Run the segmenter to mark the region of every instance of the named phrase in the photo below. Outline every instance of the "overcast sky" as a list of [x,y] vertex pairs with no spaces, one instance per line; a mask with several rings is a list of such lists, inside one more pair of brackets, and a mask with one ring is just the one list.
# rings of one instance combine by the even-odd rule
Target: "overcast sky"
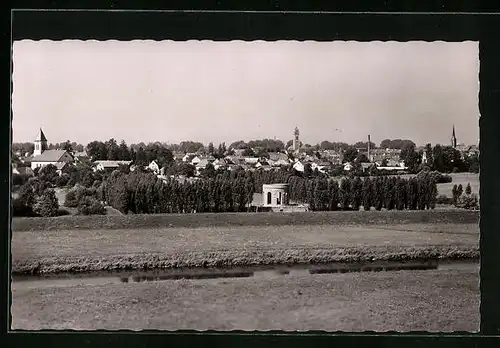
[[430,142],[448,144],[454,123],[459,143],[477,144],[479,134],[478,119],[479,63],[477,42],[452,43],[438,42],[375,42],[365,43],[336,41],[328,43],[281,41],[277,42],[145,41],[38,41],[22,40],[13,44],[13,142],[33,141],[40,126],[51,143],[69,140],[84,144],[94,140],[123,139],[130,143],[157,141],[176,143],[187,140],[218,143],[275,137],[284,141],[290,140],[295,126],[299,126],[302,142],[314,144],[323,140],[353,142],[365,140],[370,133],[373,141],[378,144],[385,138],[408,138],[420,145]]

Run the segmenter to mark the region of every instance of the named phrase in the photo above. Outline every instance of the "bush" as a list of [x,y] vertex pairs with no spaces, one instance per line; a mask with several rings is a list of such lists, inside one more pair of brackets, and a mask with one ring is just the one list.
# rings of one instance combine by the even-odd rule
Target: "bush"
[[73,208],[78,206],[77,196],[76,195],[76,191],[74,190],[69,190],[71,191],[67,192],[65,199],[64,206]]
[[59,176],[57,172],[57,168],[56,166],[52,164],[48,164],[40,169],[38,176],[40,180],[51,184],[54,184],[56,180]]
[[78,205],[78,210],[79,214],[84,215],[105,215],[106,211],[103,204],[96,199],[92,197],[84,196],[80,201]]
[[64,207],[65,206],[74,208],[78,206],[80,201],[85,197],[91,197],[95,198],[97,194],[97,190],[94,188],[87,188],[80,185],[76,185],[74,188],[67,192],[65,199]]
[[33,207],[33,211],[38,215],[44,217],[50,217],[57,216],[58,212],[59,206],[57,198],[53,189],[46,189],[43,193],[37,200]]
[[479,209],[479,202],[478,198],[476,194],[467,194],[462,196],[461,196],[458,202],[457,206],[461,208],[472,210],[476,210]]
[[422,177],[428,175],[434,180],[436,184],[447,183],[451,183],[453,178],[449,175],[440,173],[441,172],[435,171],[422,170],[417,174],[417,178]]
[[31,207],[26,205],[20,198],[16,198],[12,200],[12,215],[15,217],[30,217],[35,216],[35,215]]
[[29,178],[27,175],[17,174],[12,174],[12,185],[15,186],[19,186],[23,185],[27,182]]
[[465,190],[465,194],[467,195],[471,195],[472,192],[470,183],[468,183]]
[[58,187],[63,187],[67,185],[69,181],[69,176],[70,175],[64,174],[60,176],[58,176],[55,180],[55,185]]
[[449,175],[438,173],[438,175],[436,177],[436,184],[447,183],[451,183],[452,181],[452,177]]
[[437,197],[436,202],[438,204],[445,204],[450,205],[454,204],[454,199],[452,198],[450,198],[445,195],[441,195]]
[[57,216],[64,216],[71,215],[71,214],[68,210],[61,208],[59,208],[57,214]]

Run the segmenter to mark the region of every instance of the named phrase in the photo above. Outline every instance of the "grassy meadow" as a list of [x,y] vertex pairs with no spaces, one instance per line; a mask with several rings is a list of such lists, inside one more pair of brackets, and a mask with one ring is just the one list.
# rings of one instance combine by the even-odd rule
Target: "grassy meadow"
[[12,328],[30,330],[52,329],[95,330],[143,329],[172,330],[186,329],[197,330],[266,330],[302,331],[309,330],[340,331],[430,331],[434,332],[479,331],[479,306],[480,302],[479,277],[477,270],[437,270],[433,271],[410,271],[303,276],[279,276],[259,279],[245,278],[218,280],[183,280],[87,286],[55,287],[13,290],[12,312]]
[[[303,223],[291,223],[289,217],[298,220],[302,214],[222,214],[238,221],[238,217],[250,216],[268,218],[275,224],[245,225],[212,224],[210,217],[221,217],[221,214],[197,214],[178,216],[125,216],[101,217],[105,219],[130,221],[136,218],[140,221],[145,218],[160,219],[162,227],[156,227],[130,228],[81,228],[35,229],[27,228],[16,230],[14,225],[12,239],[12,271],[18,273],[43,272],[47,273],[149,268],[212,266],[240,266],[245,265],[337,262],[345,262],[376,259],[381,260],[440,258],[477,258],[479,254],[479,239],[478,212],[429,211],[425,212],[401,212],[350,212],[308,213],[304,215]],[[165,219],[172,222],[199,216],[201,220],[191,220],[210,224],[165,225]],[[361,214],[369,220],[371,214],[380,218],[363,224]],[[271,220],[273,216],[287,218],[284,220]]]
[[[479,276],[476,270],[451,269],[445,270],[274,276],[266,277],[193,280],[171,280],[154,282],[93,285],[18,287],[12,289],[12,328],[29,330],[52,329],[94,330],[98,329],[223,330],[427,331],[477,331],[479,327]],[[387,260],[446,259],[477,259],[479,255],[479,213],[468,211],[436,211],[331,212],[276,214],[258,213],[139,215],[86,217],[28,218],[14,219],[11,246],[13,274],[76,272],[186,267],[233,266]]]
[[[479,173],[452,173],[450,174],[446,174],[452,177],[452,183],[445,183],[437,184],[438,191],[438,195],[444,195],[450,198],[453,197],[452,193],[452,189],[455,184],[458,185],[462,184],[464,191],[469,182],[471,186],[472,192],[479,196],[480,181],[479,183]],[[406,179],[416,176],[412,174],[401,175],[401,177]]]
[[452,193],[452,189],[454,185],[462,185],[464,192],[468,183],[470,183],[471,187],[473,193],[477,194],[479,197],[480,191],[479,174],[467,173],[452,173],[452,182],[450,183],[437,184],[438,190],[438,195],[445,195],[450,198],[453,197]]

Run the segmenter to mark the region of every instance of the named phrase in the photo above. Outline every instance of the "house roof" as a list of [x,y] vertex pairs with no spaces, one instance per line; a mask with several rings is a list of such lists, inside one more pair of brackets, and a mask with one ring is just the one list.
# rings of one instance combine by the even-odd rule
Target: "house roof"
[[55,164],[55,167],[58,169],[56,170],[60,170],[64,168],[67,164],[66,162],[59,162]]
[[132,161],[122,161],[104,160],[101,160],[93,162],[97,165],[102,165],[102,167],[107,168],[118,167],[121,165],[128,165],[132,163]]
[[283,160],[281,159],[277,161],[273,164],[278,165],[289,165],[290,163],[291,162],[287,159],[288,160]]
[[63,150],[45,150],[41,155],[35,156],[30,160],[33,162],[58,162],[63,156],[63,155],[67,154],[67,151]]
[[286,154],[278,152],[269,152],[268,155],[269,155],[269,159],[276,161],[279,160],[287,160],[288,158],[288,156]]
[[332,164],[333,163],[326,161],[322,161],[324,162],[320,162],[319,161],[318,166],[331,166]]
[[255,164],[257,163],[259,159],[254,157],[245,157],[244,159],[245,163],[251,164]]
[[86,151],[83,151],[79,152],[74,152],[74,157],[88,157],[88,156]]
[[44,134],[41,128],[40,127],[39,133],[38,133],[36,138],[35,141],[40,141],[47,142],[47,139]]
[[209,163],[208,159],[202,159],[197,163],[196,167],[199,168],[205,168]]

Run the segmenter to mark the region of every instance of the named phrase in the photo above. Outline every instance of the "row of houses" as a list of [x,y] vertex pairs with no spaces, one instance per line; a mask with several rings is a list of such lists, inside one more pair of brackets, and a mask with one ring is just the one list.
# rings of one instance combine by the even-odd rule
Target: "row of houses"
[[[187,154],[177,161],[180,163],[187,163],[192,165],[195,169],[195,174],[198,175],[211,164],[215,170],[275,170],[285,167],[292,167],[299,172],[304,172],[306,166],[308,163],[313,171],[317,169],[320,172],[327,173],[336,166],[342,165],[344,171],[350,171],[353,167],[353,163],[347,163],[341,164],[341,161],[333,161],[308,155],[299,156],[295,159],[289,158],[287,154],[283,153],[269,153],[269,158],[265,157],[260,157],[227,156],[223,158],[216,158],[212,156],[208,156]],[[63,150],[48,150],[32,159],[30,171],[51,164],[57,168],[57,172],[61,174],[67,166],[77,163],[82,160],[84,153],[78,156]],[[131,161],[107,160],[98,160],[91,163],[94,171],[107,171],[117,169],[122,165],[129,166],[132,172],[138,167]],[[163,168],[154,160],[143,168],[161,176],[165,175],[165,168]],[[404,164],[394,161],[394,163],[389,162],[387,169],[404,170]],[[363,163],[362,168],[366,169],[373,165],[382,168],[380,163]],[[26,170],[19,168],[14,168],[12,173],[21,174],[25,174]]]

